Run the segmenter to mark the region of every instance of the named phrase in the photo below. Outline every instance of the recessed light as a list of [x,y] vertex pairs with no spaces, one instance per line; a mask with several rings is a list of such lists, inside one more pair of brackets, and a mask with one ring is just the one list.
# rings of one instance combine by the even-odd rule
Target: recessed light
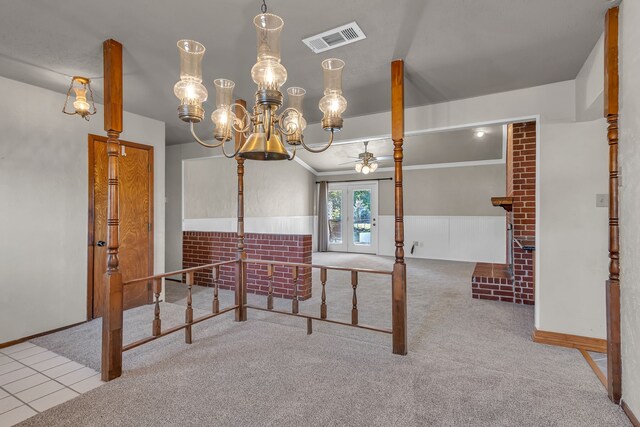
[[478,130],[474,132],[474,136],[478,138],[483,138],[485,135],[486,134],[485,131],[481,130]]

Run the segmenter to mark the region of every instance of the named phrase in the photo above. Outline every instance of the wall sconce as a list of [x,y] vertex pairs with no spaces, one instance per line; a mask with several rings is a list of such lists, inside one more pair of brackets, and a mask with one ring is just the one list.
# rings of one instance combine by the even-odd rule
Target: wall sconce
[[[90,79],[79,76],[74,76],[67,92],[64,106],[62,111],[66,114],[71,115],[78,114],[86,120],[89,121],[91,115],[96,114],[96,108],[94,103],[93,94],[90,84]],[[74,109],[73,111],[68,110],[68,105],[72,90],[75,92],[75,100],[72,104]],[[89,96],[87,100],[87,91]]]

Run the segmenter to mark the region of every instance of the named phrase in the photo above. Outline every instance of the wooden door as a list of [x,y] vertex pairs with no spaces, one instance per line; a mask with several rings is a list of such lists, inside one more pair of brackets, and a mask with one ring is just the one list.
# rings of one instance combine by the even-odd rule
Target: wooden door
[[[119,232],[120,245],[119,252],[119,265],[124,281],[153,274],[153,147],[122,141],[119,162],[119,190],[120,204],[119,217],[120,221]],[[90,134],[89,139],[89,233],[88,318],[96,318],[101,316],[104,296],[103,281],[106,268],[107,238],[107,163],[106,138]],[[149,282],[124,287],[124,308],[128,309],[149,303],[153,300]]]

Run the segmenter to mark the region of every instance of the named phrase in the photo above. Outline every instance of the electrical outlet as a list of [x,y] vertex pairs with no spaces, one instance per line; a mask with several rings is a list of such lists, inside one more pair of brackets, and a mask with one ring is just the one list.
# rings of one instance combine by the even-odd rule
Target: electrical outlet
[[596,207],[608,207],[609,205],[609,195],[607,194],[596,194]]

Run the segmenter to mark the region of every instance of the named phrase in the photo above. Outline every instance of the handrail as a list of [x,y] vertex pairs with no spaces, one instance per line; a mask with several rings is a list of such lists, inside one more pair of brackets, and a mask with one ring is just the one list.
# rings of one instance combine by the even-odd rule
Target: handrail
[[237,263],[239,260],[237,259],[225,261],[193,267],[176,271],[159,274],[130,280],[123,283],[123,287],[131,284],[138,283],[151,280],[163,278],[176,275],[205,269],[214,267],[219,266]]
[[371,274],[392,275],[393,271],[378,270],[359,268],[354,268],[334,266],[328,266],[313,264],[296,263],[292,262],[285,262],[268,260],[246,259],[242,262],[247,263],[269,265],[276,265],[307,268],[312,268],[332,270],[348,271],[352,272],[353,271],[359,272],[367,274]]

